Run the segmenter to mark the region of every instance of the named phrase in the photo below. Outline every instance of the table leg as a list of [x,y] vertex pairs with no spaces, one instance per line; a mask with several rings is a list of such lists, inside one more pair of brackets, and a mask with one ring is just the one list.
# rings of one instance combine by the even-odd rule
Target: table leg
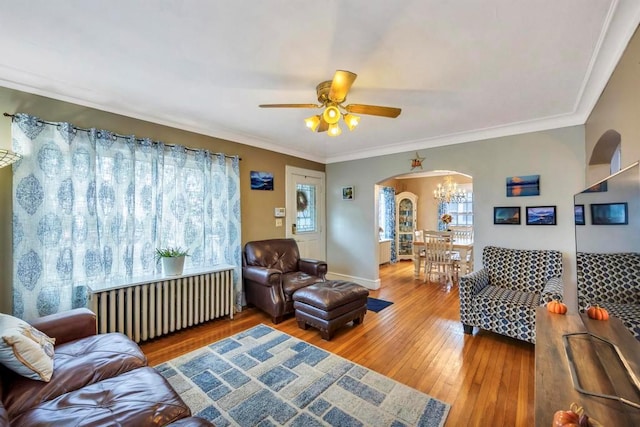
[[460,258],[459,264],[460,266],[460,275],[465,275],[469,273],[469,267],[467,259],[467,256],[468,252],[466,248],[461,248],[458,250]]

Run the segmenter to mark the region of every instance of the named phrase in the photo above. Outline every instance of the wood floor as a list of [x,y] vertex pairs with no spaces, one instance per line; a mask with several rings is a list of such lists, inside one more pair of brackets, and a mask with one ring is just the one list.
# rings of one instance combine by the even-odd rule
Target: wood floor
[[142,349],[153,366],[261,323],[273,326],[284,332],[353,361],[448,403],[452,405],[446,426],[533,426],[534,374],[534,345],[483,331],[473,336],[464,335],[459,320],[459,302],[457,286],[450,290],[441,283],[426,283],[413,279],[413,264],[407,261],[380,267],[381,289],[371,292],[370,296],[394,302],[391,306],[378,313],[368,311],[363,324],[356,326],[348,325],[337,332],[330,342],[322,340],[318,332],[311,328],[305,331],[298,328],[294,318],[290,318],[277,325],[272,325],[270,318],[254,308],[242,310],[233,320],[221,319],[142,344]]

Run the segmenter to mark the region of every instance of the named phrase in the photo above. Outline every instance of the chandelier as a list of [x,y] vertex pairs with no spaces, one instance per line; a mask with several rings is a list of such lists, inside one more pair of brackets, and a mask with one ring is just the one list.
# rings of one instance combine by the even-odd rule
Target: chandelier
[[434,199],[438,200],[438,202],[447,203],[452,203],[450,202],[458,203],[466,201],[466,192],[458,187],[456,183],[454,183],[451,176],[444,177],[444,183],[438,183],[437,187],[434,191]]

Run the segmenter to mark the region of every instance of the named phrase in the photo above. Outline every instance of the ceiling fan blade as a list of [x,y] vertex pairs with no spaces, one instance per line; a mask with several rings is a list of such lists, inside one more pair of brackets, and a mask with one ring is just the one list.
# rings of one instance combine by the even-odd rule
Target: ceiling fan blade
[[357,74],[347,71],[341,70],[337,70],[333,78],[328,96],[331,101],[338,103],[343,102],[346,98],[346,96],[350,89],[357,76]]
[[262,104],[258,106],[261,108],[318,108],[322,107],[321,105],[313,104]]
[[344,107],[348,112],[353,113],[386,117],[391,118],[395,118],[399,116],[402,110],[399,108],[380,106],[369,105],[355,104],[351,104]]
[[329,127],[329,123],[326,122],[322,116],[321,114],[320,117],[320,123],[316,131],[317,132],[323,132],[327,131]]

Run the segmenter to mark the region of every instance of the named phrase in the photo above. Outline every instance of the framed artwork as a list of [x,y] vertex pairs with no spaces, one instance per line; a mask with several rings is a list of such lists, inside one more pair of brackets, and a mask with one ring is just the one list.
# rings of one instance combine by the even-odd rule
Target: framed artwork
[[506,178],[506,197],[537,196],[540,194],[539,183],[540,179],[540,175],[529,175],[525,176],[515,176]]
[[274,187],[273,174],[270,172],[250,171],[250,175],[251,187],[252,190],[268,190],[273,191]]
[[584,193],[592,193],[603,192],[607,192],[608,188],[607,182],[606,180],[595,184],[581,192]]
[[590,205],[591,213],[591,219],[592,225],[624,225],[628,224],[628,207],[626,202],[621,202],[619,203],[612,203],[592,204]]
[[526,206],[526,225],[556,225],[556,206]]
[[355,191],[354,186],[344,186],[346,187],[342,187],[342,200],[354,200],[355,195]]
[[584,205],[574,205],[574,209],[575,225],[585,225],[585,218]]
[[494,224],[499,224],[518,225],[521,223],[520,216],[520,206],[514,207],[494,207]]

